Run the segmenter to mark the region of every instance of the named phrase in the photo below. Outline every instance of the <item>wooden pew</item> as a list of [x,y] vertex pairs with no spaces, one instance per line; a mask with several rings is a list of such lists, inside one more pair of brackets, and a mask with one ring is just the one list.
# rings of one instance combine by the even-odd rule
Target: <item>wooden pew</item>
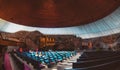
[[120,70],[120,60],[116,60],[114,61],[113,61],[106,63],[98,65],[88,67],[80,68],[67,69],[63,69],[66,70]]
[[95,57],[100,58],[104,57],[111,56],[119,55],[120,53],[119,51],[89,51],[87,52],[88,51],[84,52],[83,53],[80,57],[81,58],[86,58]]
[[119,56],[120,54],[120,52],[106,51],[101,51],[97,52],[93,51],[94,52],[84,52],[81,56],[81,58],[80,56],[78,60],[77,58],[77,62],[82,61],[86,61],[91,60],[100,59],[104,58],[109,57]]
[[120,59],[120,54],[119,56],[109,57],[104,58],[100,59],[90,60],[86,61],[82,61],[74,63],[73,64],[73,68],[82,68],[86,67],[93,66],[106,63],[113,61],[118,60]]
[[31,63],[35,69],[41,70],[43,67],[39,64],[41,63],[37,61],[32,59],[33,58],[30,58],[26,56],[24,56],[18,53],[16,53],[17,55],[28,63]]
[[18,59],[16,57],[12,52],[11,55],[14,60],[16,65],[18,66],[19,70],[24,70],[24,63],[23,63]]
[[77,62],[83,61],[87,61],[92,60],[105,58],[111,57],[120,56],[120,54],[115,54],[117,55],[113,55],[105,56],[104,55],[100,57],[95,56],[97,57],[93,57],[81,58],[77,59]]

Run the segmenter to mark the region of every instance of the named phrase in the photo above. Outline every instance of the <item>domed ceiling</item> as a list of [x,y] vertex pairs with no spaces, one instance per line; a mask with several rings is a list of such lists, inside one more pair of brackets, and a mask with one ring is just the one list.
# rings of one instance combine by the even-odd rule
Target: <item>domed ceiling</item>
[[48,28],[57,27],[64,27],[77,26],[87,24],[91,22],[93,22],[97,20],[106,16],[112,12],[117,8],[118,8],[119,4],[120,4],[120,0],[0,0],[0,18],[1,18],[8,21],[19,24],[24,25],[38,27],[50,27]]

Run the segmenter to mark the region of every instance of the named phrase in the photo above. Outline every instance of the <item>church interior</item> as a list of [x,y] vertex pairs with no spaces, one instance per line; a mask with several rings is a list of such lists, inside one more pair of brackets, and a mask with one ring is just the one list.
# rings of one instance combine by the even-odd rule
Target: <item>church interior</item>
[[0,0],[0,70],[120,70],[120,0]]

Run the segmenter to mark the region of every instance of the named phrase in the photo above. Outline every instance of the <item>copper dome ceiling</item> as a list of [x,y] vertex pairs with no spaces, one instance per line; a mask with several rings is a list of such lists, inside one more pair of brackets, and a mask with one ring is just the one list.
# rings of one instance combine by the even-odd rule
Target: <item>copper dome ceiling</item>
[[0,18],[4,19],[8,21],[23,25],[39,27],[65,27],[74,26],[83,25],[97,20],[104,17],[112,12],[119,6],[120,2],[120,0],[0,0]]

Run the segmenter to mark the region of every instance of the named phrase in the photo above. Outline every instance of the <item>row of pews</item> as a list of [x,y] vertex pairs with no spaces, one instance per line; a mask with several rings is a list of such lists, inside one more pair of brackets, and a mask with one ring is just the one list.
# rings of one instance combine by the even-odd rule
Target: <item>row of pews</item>
[[13,59],[16,66],[15,68],[18,68],[14,70],[28,70],[30,69],[25,69],[29,67],[23,62],[14,55],[14,53],[10,53],[12,58]]
[[120,51],[90,51],[86,52],[82,52],[84,53],[78,58],[80,59],[77,59],[77,62],[73,63],[73,68],[71,69],[63,69],[66,70],[120,70]]
[[71,57],[76,55],[76,51],[39,51],[35,52],[37,51],[33,51],[19,52],[17,51],[11,54],[14,59],[16,62],[16,63],[20,69],[21,70],[25,70],[25,64],[20,61],[20,60],[16,58],[15,54],[24,61],[26,61],[26,62],[28,65],[31,64],[35,70],[40,70],[46,67],[44,65],[48,66],[48,68],[52,67],[52,66],[57,64],[58,62],[62,62],[64,60],[71,58]]

